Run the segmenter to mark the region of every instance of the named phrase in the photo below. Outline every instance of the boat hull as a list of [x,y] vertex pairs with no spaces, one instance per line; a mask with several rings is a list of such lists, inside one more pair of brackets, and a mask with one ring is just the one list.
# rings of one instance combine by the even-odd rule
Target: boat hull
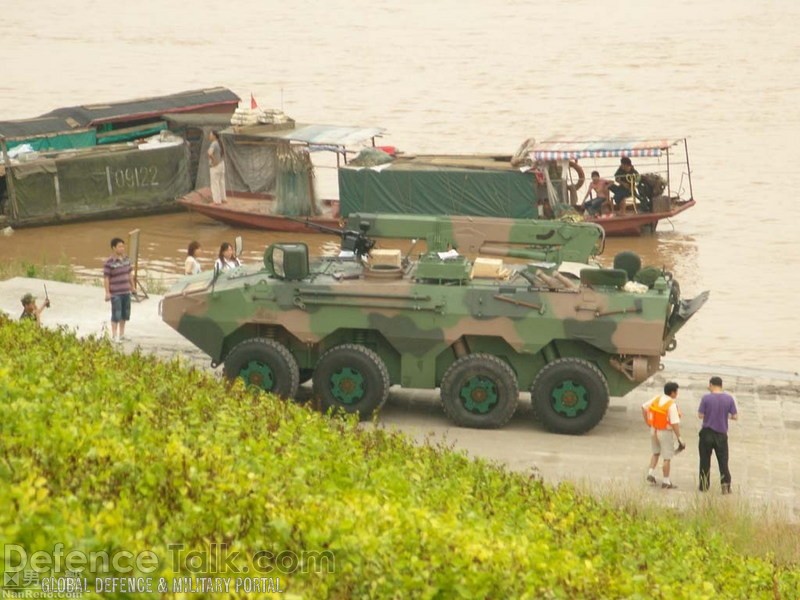
[[[263,230],[308,233],[310,229],[305,225],[306,217],[287,218],[286,216],[273,214],[274,199],[266,196],[256,197],[232,194],[228,196],[225,204],[214,204],[211,200],[210,190],[206,187],[188,194],[177,200],[177,203],[190,211],[229,225],[238,227]],[[339,218],[332,213],[308,217],[308,222],[329,227],[339,227]]]
[[597,217],[586,219],[586,222],[596,223],[603,228],[607,236],[637,236],[654,232],[660,220],[671,218],[695,205],[696,200],[689,200],[678,204],[674,205],[670,211],[633,213],[622,216],[614,216],[606,218]]

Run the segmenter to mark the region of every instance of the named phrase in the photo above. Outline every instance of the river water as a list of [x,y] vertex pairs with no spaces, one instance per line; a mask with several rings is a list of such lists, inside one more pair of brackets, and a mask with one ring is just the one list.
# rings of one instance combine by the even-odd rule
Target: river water
[[[610,0],[556,0],[549,2],[462,0],[382,2],[281,2],[142,0],[132,4],[95,0],[4,2],[0,31],[5,57],[0,85],[0,119],[31,117],[61,106],[125,99],[219,85],[228,86],[246,100],[252,91],[262,107],[281,108],[298,121],[386,127],[386,142],[409,152],[513,152],[526,137],[592,139],[612,135],[688,137],[696,205],[650,238],[610,240],[605,257],[625,248],[639,252],[647,263],[668,266],[680,281],[685,296],[711,289],[711,299],[681,334],[674,359],[798,371],[799,321],[797,317],[800,204],[795,198],[800,160],[800,4],[790,0],[727,0],[624,3]],[[143,266],[149,278],[169,280],[179,271],[188,240],[199,239],[207,266],[220,242],[234,238],[238,231],[194,215],[172,215],[24,230],[0,239],[0,258],[72,263],[83,274],[97,274],[112,236],[140,228]],[[264,245],[280,237],[267,232],[244,232],[248,259],[256,260]]]

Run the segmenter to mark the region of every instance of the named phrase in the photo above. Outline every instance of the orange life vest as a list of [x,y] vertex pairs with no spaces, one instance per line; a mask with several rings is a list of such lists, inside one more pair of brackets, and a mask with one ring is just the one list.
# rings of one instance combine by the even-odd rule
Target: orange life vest
[[670,428],[669,415],[669,410],[674,402],[674,399],[670,399],[664,404],[660,406],[659,401],[660,397],[656,397],[651,403],[648,409],[647,416],[647,421],[648,425],[658,430],[665,430]]

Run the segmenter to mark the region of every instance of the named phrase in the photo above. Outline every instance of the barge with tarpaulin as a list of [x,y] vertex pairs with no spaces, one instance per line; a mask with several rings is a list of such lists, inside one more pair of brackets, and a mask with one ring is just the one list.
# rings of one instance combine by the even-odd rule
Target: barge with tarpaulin
[[[662,139],[610,138],[590,141],[555,139],[539,142],[532,139],[526,140],[514,155],[488,154],[430,155],[404,154],[367,157],[366,161],[355,159],[339,168],[340,215],[365,212],[407,214],[459,215],[482,217],[529,218],[556,218],[597,223],[610,235],[637,235],[654,232],[660,221],[672,218],[695,205],[686,138]],[[597,170],[602,178],[612,180],[622,157],[629,157],[642,178],[632,181],[631,197],[619,204],[619,214],[585,215],[580,202],[586,193],[586,173]]]
[[[8,225],[15,227],[46,225],[78,220],[125,217],[179,209],[176,199],[195,188],[197,175],[196,158],[204,141],[202,133],[211,127],[225,126],[241,99],[227,88],[217,87],[147,98],[61,108],[32,119],[0,122],[0,212]],[[185,130],[202,132],[191,139],[170,134],[170,119],[177,119]]]

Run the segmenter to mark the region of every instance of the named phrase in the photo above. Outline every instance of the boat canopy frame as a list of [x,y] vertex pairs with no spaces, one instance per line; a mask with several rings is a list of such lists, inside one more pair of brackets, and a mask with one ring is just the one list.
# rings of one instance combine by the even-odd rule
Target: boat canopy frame
[[[666,161],[666,178],[668,195],[672,197],[671,166],[685,164],[689,190],[689,200],[694,200],[688,149],[688,138],[635,138],[620,137],[595,140],[577,140],[551,139],[531,143],[529,139],[523,146],[532,161],[577,161],[584,158],[607,158],[611,157],[648,158],[659,158],[664,156]],[[675,160],[674,148],[683,148],[683,160]]]
[[287,143],[291,145],[299,145],[307,147],[309,152],[322,151],[329,151],[336,154],[337,168],[341,166],[341,162],[347,163],[348,146],[364,143],[369,140],[374,148],[376,137],[382,137],[386,130],[378,127],[343,126],[320,124],[295,124],[292,120],[291,124],[259,125],[241,127],[233,126],[221,131],[221,134],[260,141],[266,144],[278,144]]

